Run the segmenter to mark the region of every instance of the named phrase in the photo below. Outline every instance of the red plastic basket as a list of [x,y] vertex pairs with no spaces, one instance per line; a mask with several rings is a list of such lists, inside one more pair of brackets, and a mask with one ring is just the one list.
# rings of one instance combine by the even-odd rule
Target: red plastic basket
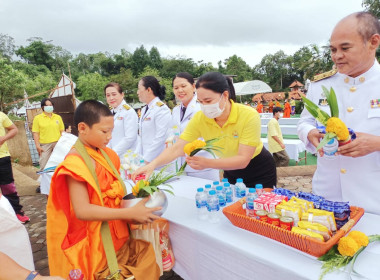
[[323,255],[335,245],[339,240],[342,237],[357,223],[364,213],[364,209],[353,206],[350,207],[351,211],[350,219],[343,227],[338,230],[332,238],[325,242],[324,242],[286,230],[268,223],[248,217],[243,207],[245,203],[245,198],[242,199],[231,205],[224,208],[223,211],[224,215],[230,220],[232,224],[243,229],[265,236],[314,256],[319,257]]

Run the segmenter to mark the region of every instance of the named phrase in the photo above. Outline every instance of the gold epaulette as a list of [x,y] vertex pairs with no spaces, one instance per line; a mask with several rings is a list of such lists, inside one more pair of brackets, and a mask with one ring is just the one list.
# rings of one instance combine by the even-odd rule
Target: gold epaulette
[[337,70],[335,69],[328,71],[314,76],[313,78],[313,82],[319,81],[332,76],[336,74],[337,72]]
[[156,105],[160,107],[164,105],[164,103],[160,101],[159,101],[155,103],[157,104]]
[[111,106],[109,106],[109,110],[113,110],[114,108]]
[[131,109],[131,107],[126,104],[124,104],[123,107],[127,110]]

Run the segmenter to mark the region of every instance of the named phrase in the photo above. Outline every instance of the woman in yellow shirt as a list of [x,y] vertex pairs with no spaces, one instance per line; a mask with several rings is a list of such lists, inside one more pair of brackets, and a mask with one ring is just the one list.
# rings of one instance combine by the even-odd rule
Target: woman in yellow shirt
[[152,173],[154,169],[170,162],[176,158],[184,155],[183,149],[186,144],[202,137],[205,141],[215,138],[219,138],[215,145],[223,148],[222,154],[218,159],[207,158],[196,156],[186,158],[187,164],[194,169],[201,170],[207,168],[224,169],[224,177],[228,179],[230,183],[234,184],[237,178],[242,178],[245,184],[249,187],[253,187],[259,183],[266,187],[272,188],[276,183],[276,167],[272,156],[265,148],[260,138],[261,134],[261,124],[260,117],[256,110],[250,107],[235,103],[235,91],[231,80],[220,73],[216,72],[210,72],[201,76],[196,83],[197,93],[198,100],[201,106],[201,111],[197,112],[188,124],[177,143],[163,152],[149,164],[137,170],[134,176],[145,173],[147,177]]

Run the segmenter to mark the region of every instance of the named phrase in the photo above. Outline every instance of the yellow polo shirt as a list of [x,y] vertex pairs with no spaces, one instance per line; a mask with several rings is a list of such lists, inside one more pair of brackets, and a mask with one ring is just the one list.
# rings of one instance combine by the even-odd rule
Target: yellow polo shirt
[[33,132],[39,133],[39,139],[41,144],[46,144],[56,142],[58,141],[61,135],[61,133],[64,129],[64,125],[62,119],[59,115],[52,113],[51,117],[47,116],[44,112],[34,117],[32,131]]
[[271,154],[284,150],[277,141],[272,138],[272,136],[276,136],[280,139],[283,144],[284,142],[281,130],[279,124],[279,122],[274,118],[272,118],[268,123],[267,128],[268,148],[270,153],[273,153]]
[[[13,123],[4,112],[0,112],[0,137],[5,136],[7,132],[6,129],[6,128],[10,127]],[[8,148],[6,141],[3,145],[0,146],[0,158],[6,157],[11,155],[10,154]]]
[[253,158],[259,154],[262,150],[263,144],[260,138],[261,134],[261,122],[260,117],[256,110],[246,105],[234,103],[231,99],[231,112],[225,124],[221,127],[216,123],[214,119],[207,118],[202,111],[197,112],[189,122],[184,131],[180,136],[180,138],[186,141],[191,142],[199,138],[202,138],[207,141],[216,138],[222,138],[218,141],[214,145],[223,148],[223,154],[219,157],[231,157],[237,155],[240,144],[251,146],[256,148]]

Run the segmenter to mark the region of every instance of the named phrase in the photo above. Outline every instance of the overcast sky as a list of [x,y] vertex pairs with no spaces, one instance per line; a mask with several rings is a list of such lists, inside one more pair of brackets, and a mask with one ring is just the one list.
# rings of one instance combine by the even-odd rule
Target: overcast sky
[[318,45],[326,44],[333,28],[340,19],[350,13],[363,10],[360,0],[319,0],[315,1],[303,0],[195,0],[188,1],[174,0],[68,0],[64,1],[44,0],[0,0],[0,33],[11,35],[18,46],[29,44],[25,41],[31,37],[42,37],[45,41],[52,40],[53,44],[61,46],[74,54],[103,52],[118,53],[123,48],[132,53],[141,43],[149,50],[151,46],[157,46],[162,57],[181,55],[198,61],[211,62],[216,66],[219,60],[223,61],[234,54],[240,56],[251,66],[257,65],[265,54],[272,54],[282,49],[289,56],[302,47],[314,43]]

